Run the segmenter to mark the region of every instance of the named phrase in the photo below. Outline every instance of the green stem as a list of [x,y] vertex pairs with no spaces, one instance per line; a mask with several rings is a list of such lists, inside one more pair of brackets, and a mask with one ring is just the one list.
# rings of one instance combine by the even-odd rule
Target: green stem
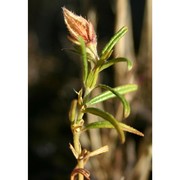
[[[80,130],[79,132],[77,128],[74,132],[73,130],[73,135],[74,147],[77,153],[78,153],[78,158],[81,154],[82,150],[80,143],[79,139],[80,141]],[[78,164],[78,168],[82,168],[83,169],[84,168],[84,164],[83,159],[79,159],[77,160]],[[78,177],[79,177],[78,180],[84,180],[84,176],[81,174],[79,174]]]
[[[82,148],[80,143],[80,139],[81,131],[82,121],[84,114],[82,111],[83,107],[80,107],[78,111],[77,120],[72,126],[73,138],[74,148],[77,153],[78,159],[77,160],[77,164],[78,168],[80,168],[84,169],[84,159],[79,158],[80,157],[82,152]],[[84,180],[84,176],[82,174],[78,174],[78,180]],[[89,92],[89,91],[86,87],[85,90],[84,96],[83,99]]]
[[78,154],[79,156],[81,153],[81,146],[79,141],[80,135],[80,133],[78,132],[74,132],[73,135],[74,143],[74,147],[76,151]]

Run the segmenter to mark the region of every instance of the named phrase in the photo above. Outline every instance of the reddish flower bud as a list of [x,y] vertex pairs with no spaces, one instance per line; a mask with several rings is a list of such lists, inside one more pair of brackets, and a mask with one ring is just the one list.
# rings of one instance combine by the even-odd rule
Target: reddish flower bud
[[96,34],[93,27],[92,23],[88,21],[81,16],[79,16],[73,13],[65,8],[61,8],[63,9],[64,19],[70,34],[70,36],[68,38],[74,43],[78,45],[79,45],[78,37],[80,36],[82,37],[84,41],[87,46],[90,44],[97,44]]

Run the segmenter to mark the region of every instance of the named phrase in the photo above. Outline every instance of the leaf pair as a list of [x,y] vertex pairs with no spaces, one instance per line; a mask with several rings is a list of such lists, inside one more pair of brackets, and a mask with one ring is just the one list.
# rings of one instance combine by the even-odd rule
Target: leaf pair
[[86,108],[85,111],[86,113],[90,113],[100,117],[104,119],[106,121],[99,121],[91,123],[85,126],[84,131],[89,129],[102,128],[115,128],[117,131],[119,135],[121,142],[124,143],[125,141],[125,136],[124,131],[132,133],[140,136],[144,136],[144,134],[132,127],[120,122],[117,120],[110,114],[109,113],[96,108],[92,108],[92,107],[90,108]]
[[[132,67],[132,61],[128,60],[128,59],[123,57],[115,58],[114,58],[110,60],[106,61],[111,55],[113,51],[114,50],[112,50],[117,42],[124,36],[127,31],[127,27],[124,26],[113,36],[107,44],[102,51],[100,59],[96,62],[93,63],[96,63],[96,67],[98,70],[100,72],[105,69],[119,62],[127,62],[128,68],[129,71]],[[80,44],[81,53],[82,57],[83,71],[83,80],[84,84],[85,84],[88,77],[88,62],[87,58],[86,46],[84,41],[82,37],[79,37],[78,40]]]

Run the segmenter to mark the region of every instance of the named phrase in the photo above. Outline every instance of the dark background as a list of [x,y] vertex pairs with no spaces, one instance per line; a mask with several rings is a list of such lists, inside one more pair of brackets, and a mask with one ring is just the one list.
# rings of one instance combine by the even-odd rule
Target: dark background
[[[28,174],[29,180],[64,180],[69,179],[69,175],[76,164],[76,162],[69,148],[69,142],[73,142],[68,119],[68,112],[71,100],[76,96],[72,89],[78,90],[81,86],[80,77],[80,67],[79,58],[67,50],[72,47],[72,46],[66,37],[68,33],[64,23],[61,7],[65,6],[67,8],[85,17],[87,16],[87,9],[91,7],[95,8],[98,16],[97,31],[99,47],[100,49],[102,43],[108,41],[114,33],[115,15],[113,9],[115,1],[110,0],[102,1],[104,0],[92,1],[88,0],[84,2],[83,0],[64,0],[59,1],[55,0],[28,0],[28,57],[29,67],[28,72],[29,76],[28,105]],[[132,5],[131,6],[134,47],[136,55],[138,56],[144,15],[145,4],[145,0],[134,1],[132,0],[128,2]],[[151,122],[143,121],[143,115],[139,114],[137,118],[140,122],[140,126],[135,125],[143,131],[149,126],[151,126]],[[143,74],[145,70],[143,68],[139,68],[136,73],[137,77],[150,84],[151,86],[151,80],[147,79]],[[107,82],[113,85],[113,81],[114,79],[112,71],[113,69],[107,71]],[[151,112],[151,91],[150,89],[147,100],[149,112]],[[147,94],[143,94],[143,98],[146,98]],[[135,136],[135,140],[139,141],[139,139]],[[151,180],[151,174],[149,178]]]

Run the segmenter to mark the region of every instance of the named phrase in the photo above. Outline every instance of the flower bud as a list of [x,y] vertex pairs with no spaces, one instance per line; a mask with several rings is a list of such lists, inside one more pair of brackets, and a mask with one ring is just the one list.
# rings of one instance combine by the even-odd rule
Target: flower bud
[[73,13],[65,8],[61,8],[63,9],[64,19],[70,34],[70,36],[69,38],[73,43],[78,44],[79,44],[78,38],[80,35],[83,39],[86,45],[90,43],[97,43],[96,36],[92,23],[88,21],[81,16],[79,16]]
[[97,48],[96,50],[97,43],[96,32],[95,34],[94,28],[91,22],[87,21],[86,19],[81,16],[79,16],[73,13],[64,7],[62,8],[63,10],[64,18],[68,31],[69,29],[70,36],[68,36],[69,40],[76,44],[76,45],[80,45],[78,38],[81,37],[82,37],[85,43],[86,47],[87,53],[90,53],[90,55],[93,59],[97,59]]

